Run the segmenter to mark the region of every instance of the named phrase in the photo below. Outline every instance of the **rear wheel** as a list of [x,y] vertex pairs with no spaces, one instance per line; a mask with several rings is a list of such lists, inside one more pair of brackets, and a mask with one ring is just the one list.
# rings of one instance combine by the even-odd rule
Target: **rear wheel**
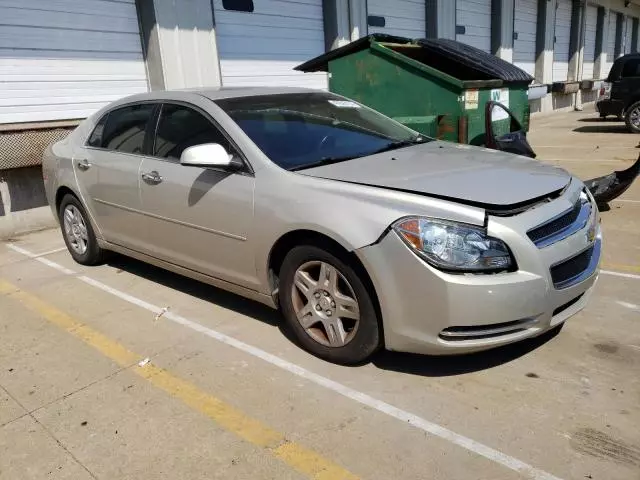
[[95,265],[101,263],[104,257],[104,250],[99,246],[92,227],[84,208],[77,198],[73,195],[67,194],[62,200],[59,210],[59,218],[65,243],[71,255],[76,262],[85,265]]
[[625,117],[625,122],[629,130],[634,133],[640,133],[640,101],[632,104],[627,111]]
[[370,357],[381,346],[381,339],[377,313],[370,294],[362,280],[342,255],[314,246],[300,246],[291,250],[285,258],[280,273],[280,305],[286,320],[298,341],[307,350],[319,357],[336,363],[347,364],[358,364]]

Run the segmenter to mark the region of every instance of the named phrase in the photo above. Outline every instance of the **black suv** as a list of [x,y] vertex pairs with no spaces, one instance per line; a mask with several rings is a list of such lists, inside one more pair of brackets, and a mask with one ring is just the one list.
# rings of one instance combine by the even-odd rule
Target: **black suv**
[[602,118],[613,115],[624,119],[630,131],[636,133],[640,133],[640,53],[626,54],[614,61],[604,87],[600,90],[600,99],[596,102],[596,107]]

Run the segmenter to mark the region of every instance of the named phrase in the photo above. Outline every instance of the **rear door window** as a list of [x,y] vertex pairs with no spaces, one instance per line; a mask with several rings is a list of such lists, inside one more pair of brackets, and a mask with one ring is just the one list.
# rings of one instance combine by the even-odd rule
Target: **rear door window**
[[[138,104],[119,108],[110,112],[107,117],[106,122],[101,132],[101,147],[107,149],[125,153],[140,154],[144,154],[144,144],[146,132],[149,122],[153,116],[155,104]],[[99,124],[94,132],[95,134],[98,130]],[[89,142],[91,145],[91,137]]]
[[154,156],[175,161],[179,160],[184,150],[190,147],[203,144],[216,143],[221,145],[230,153],[234,153],[230,143],[222,132],[209,120],[205,116],[193,109],[182,105],[174,104],[163,104],[158,123],[154,145]]
[[108,113],[99,120],[89,138],[87,141],[87,145],[91,147],[102,148],[102,141],[104,129],[106,122],[108,118]]
[[623,68],[622,73],[622,78],[635,78],[640,77],[640,59],[631,59],[626,61]]

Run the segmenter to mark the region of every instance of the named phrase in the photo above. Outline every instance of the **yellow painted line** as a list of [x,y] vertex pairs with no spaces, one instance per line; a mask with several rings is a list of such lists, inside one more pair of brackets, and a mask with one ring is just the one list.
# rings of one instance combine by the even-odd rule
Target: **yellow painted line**
[[633,265],[619,264],[604,264],[603,267],[604,268],[608,270],[618,271],[622,271],[640,273],[640,266]]
[[219,399],[201,390],[195,385],[173,375],[167,371],[150,363],[142,367],[136,366],[142,357],[90,327],[78,322],[72,317],[33,295],[5,281],[0,278],[0,293],[16,300],[32,311],[91,346],[122,367],[132,367],[131,371],[143,378],[153,385],[180,400],[193,409],[208,417],[219,425],[250,443],[265,449],[271,454],[299,472],[315,480],[357,480],[356,476],[345,469],[302,445],[288,441],[284,435]]

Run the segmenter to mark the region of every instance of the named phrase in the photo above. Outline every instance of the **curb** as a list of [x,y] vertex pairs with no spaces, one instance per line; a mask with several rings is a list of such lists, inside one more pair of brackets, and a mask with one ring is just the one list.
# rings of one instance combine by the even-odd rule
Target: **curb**
[[4,216],[0,216],[0,240],[6,240],[15,236],[46,229],[58,227],[57,221],[54,217],[49,206],[35,208],[16,212],[12,212]]

